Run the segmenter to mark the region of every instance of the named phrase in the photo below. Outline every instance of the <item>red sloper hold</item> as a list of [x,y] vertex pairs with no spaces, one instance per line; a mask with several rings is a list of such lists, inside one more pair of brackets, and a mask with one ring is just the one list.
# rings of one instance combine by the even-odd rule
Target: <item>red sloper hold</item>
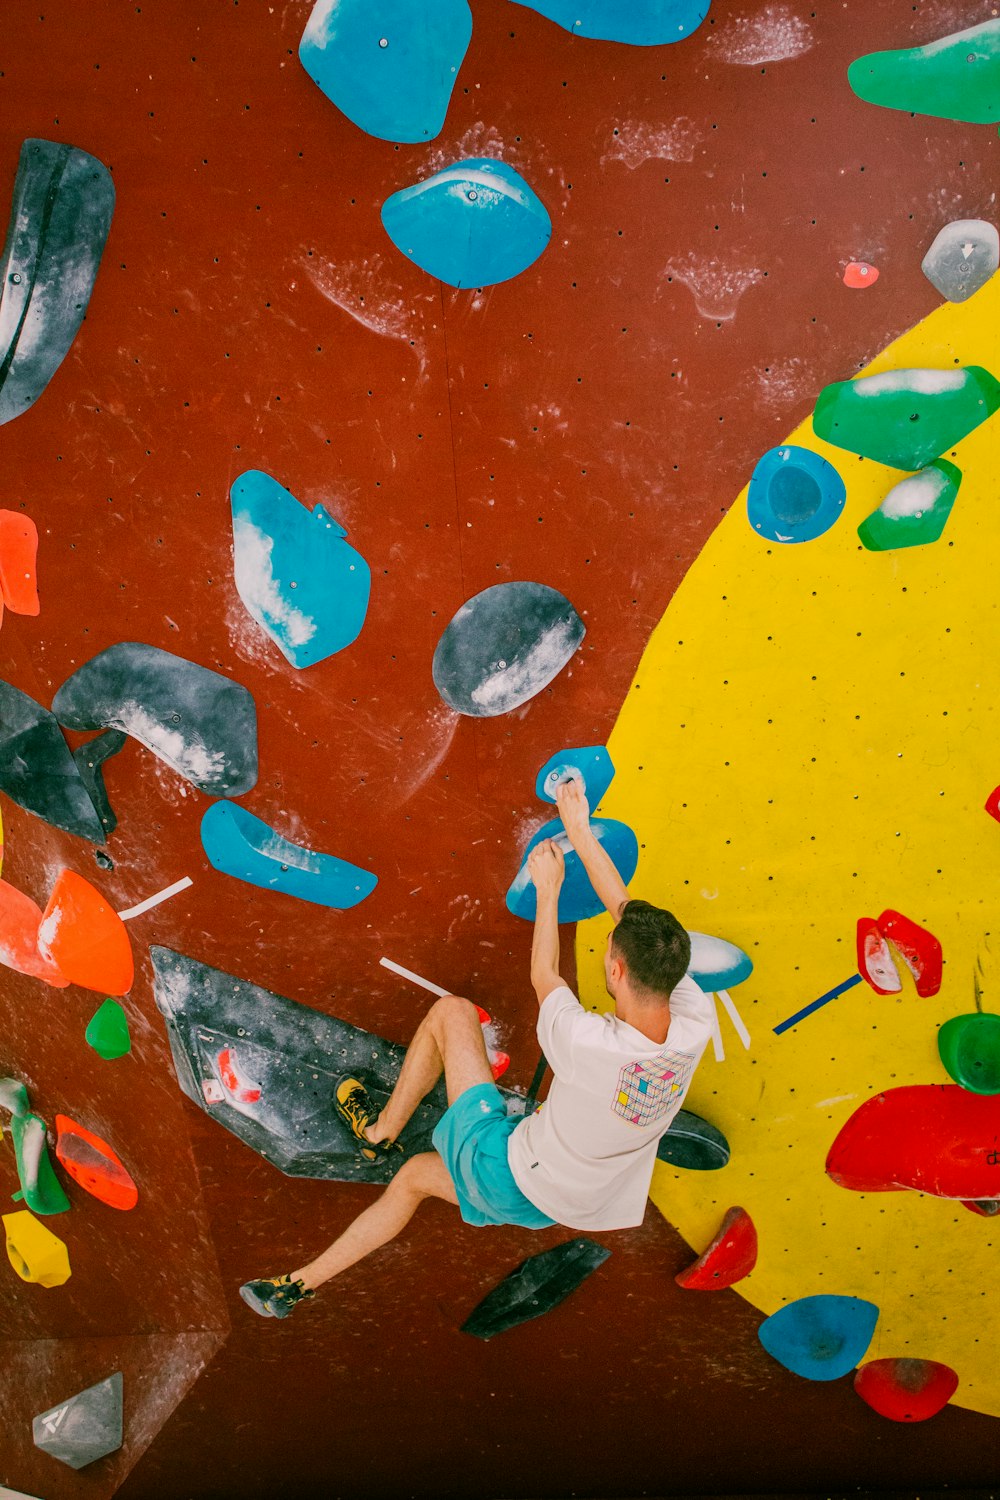
[[758,1246],[756,1229],[747,1211],[740,1206],[728,1210],[717,1234],[702,1256],[688,1268],[674,1276],[678,1286],[693,1290],[713,1290],[725,1288],[741,1280],[753,1270],[757,1260]]
[[878,923],[867,917],[858,918],[856,934],[857,965],[860,974],[877,994],[883,995],[900,992],[902,984],[885,938],[879,929]]
[[990,794],[985,804],[985,809],[995,820],[1000,821],[1000,785],[998,785]]
[[884,936],[893,943],[905,961],[913,976],[918,995],[928,997],[935,995],[941,988],[943,960],[941,944],[934,935],[897,911],[886,909],[878,919],[878,926]]
[[933,1416],[949,1402],[959,1383],[956,1372],[943,1363],[913,1358],[886,1358],[872,1361],[859,1368],[854,1379],[854,1390],[872,1409],[888,1419],[901,1422],[920,1422]]
[[911,1189],[939,1197],[963,1200],[985,1200],[1000,1197],[1000,1096],[977,1095],[956,1085],[908,1085],[880,1093],[860,1106],[840,1130],[827,1156],[826,1171],[833,1181],[846,1189],[863,1192]]
[[73,1179],[90,1194],[109,1206],[121,1210],[133,1209],[138,1201],[138,1190],[133,1179],[111,1147],[99,1137],[65,1116],[57,1114],[55,1118],[57,1133],[56,1155],[64,1168]]

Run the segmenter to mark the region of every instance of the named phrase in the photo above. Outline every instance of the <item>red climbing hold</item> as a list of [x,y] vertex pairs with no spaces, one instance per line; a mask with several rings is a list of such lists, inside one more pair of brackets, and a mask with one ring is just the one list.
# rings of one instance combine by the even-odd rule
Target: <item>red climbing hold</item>
[[510,1055],[503,1051],[490,1051],[489,1055],[492,1073],[495,1081],[499,1079],[506,1071],[510,1064]]
[[0,963],[16,971],[36,977],[55,987],[64,988],[70,983],[55,963],[43,956],[38,950],[38,932],[42,917],[42,911],[31,898],[5,881],[0,880]]
[[943,959],[941,944],[934,935],[897,911],[886,909],[878,919],[879,929],[896,947],[913,975],[918,995],[928,997],[937,994],[941,987]]
[[753,1270],[757,1260],[758,1243],[756,1229],[748,1213],[740,1206],[728,1210],[717,1234],[702,1256],[689,1267],[675,1276],[678,1286],[693,1290],[713,1290],[727,1287],[741,1280]]
[[228,1047],[221,1049],[217,1056],[217,1063],[223,1085],[238,1102],[255,1103],[260,1100],[262,1091],[260,1086],[253,1082],[244,1075],[232,1053],[232,1049]]
[[133,1209],[138,1201],[138,1188],[114,1150],[103,1140],[66,1116],[57,1114],[55,1118],[57,1133],[56,1155],[64,1168],[73,1179],[90,1194],[109,1206],[121,1210]]
[[35,571],[38,537],[36,524],[24,514],[0,509],[0,593],[3,605],[15,613],[32,616],[39,615],[39,606]]
[[958,1386],[958,1375],[948,1365],[934,1361],[910,1358],[885,1358],[872,1361],[858,1368],[854,1381],[855,1391],[872,1409],[890,1420],[902,1422],[919,1422],[930,1418],[947,1405]]
[[991,1200],[962,1200],[962,1206],[976,1215],[986,1217],[993,1217],[1000,1213],[1000,1198]]
[[860,974],[877,993],[883,995],[899,992],[902,988],[900,977],[892,958],[887,941],[879,929],[878,923],[867,917],[858,918],[856,938],[858,970]]
[[134,970],[130,943],[121,919],[95,888],[79,875],[65,869],[60,872],[50,896],[38,933],[38,946],[43,956],[54,962],[70,982],[113,996],[125,994],[133,982]]
[[842,1127],[830,1149],[825,1171],[840,1187],[861,1192],[913,1189],[934,1196],[964,1200],[985,1200],[1000,1197],[1000,1096],[978,1095],[955,1085],[926,1084],[897,1087],[876,1095],[862,1104]]
[[880,274],[878,269],[865,261],[852,261],[844,268],[843,281],[846,286],[852,289],[862,289],[874,284]]
[[995,820],[1000,821],[1000,785],[998,785],[990,794],[985,804],[985,809]]

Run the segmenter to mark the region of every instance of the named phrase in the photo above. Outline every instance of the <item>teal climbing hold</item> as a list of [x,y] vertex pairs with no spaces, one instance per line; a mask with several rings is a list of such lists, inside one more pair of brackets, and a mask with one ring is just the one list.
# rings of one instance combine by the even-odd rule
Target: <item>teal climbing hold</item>
[[310,850],[285,839],[266,823],[235,803],[220,801],[210,805],[203,816],[201,826],[202,844],[213,867],[223,873],[259,887],[280,891],[303,900],[340,910],[346,910],[360,903],[376,888],[377,876],[331,855]]
[[858,526],[858,535],[864,547],[872,551],[884,551],[933,543],[940,538],[950,514],[962,480],[962,471],[946,460],[940,459],[922,470],[899,481],[890,491],[877,509]]
[[682,40],[700,26],[708,14],[710,0],[617,0],[516,0],[520,4],[536,11],[577,36],[641,46],[664,45]]
[[12,1116],[11,1127],[21,1188],[13,1197],[14,1201],[23,1201],[32,1212],[42,1215],[52,1215],[67,1211],[71,1206],[56,1176],[48,1154],[45,1121],[33,1113]]
[[769,1354],[788,1369],[804,1378],[820,1381],[836,1380],[856,1367],[869,1347],[879,1315],[878,1307],[864,1299],[837,1295],[818,1295],[799,1299],[778,1310],[761,1325],[758,1331],[760,1342]]
[[949,370],[927,369],[900,369],[829,385],[820,394],[813,416],[813,427],[818,437],[830,443],[901,470],[913,471],[922,469],[988,419],[1000,406],[1000,384],[989,371],[977,365]]
[[893,109],[971,123],[1000,122],[1000,20],[994,19],[919,47],[878,52],[859,57],[848,68],[848,81],[853,91],[861,100]]
[[97,1010],[88,1024],[85,1034],[86,1042],[105,1060],[114,1060],[131,1052],[131,1041],[126,1012],[114,999],[108,998]]

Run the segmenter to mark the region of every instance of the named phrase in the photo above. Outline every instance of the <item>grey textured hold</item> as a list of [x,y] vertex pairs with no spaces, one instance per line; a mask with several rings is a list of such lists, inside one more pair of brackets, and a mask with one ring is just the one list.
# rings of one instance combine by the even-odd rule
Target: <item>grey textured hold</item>
[[123,1437],[123,1375],[117,1371],[108,1378],[82,1391],[33,1419],[33,1439],[36,1447],[73,1469],[79,1469],[121,1448]]
[[994,225],[985,220],[966,219],[950,222],[939,231],[922,262],[922,269],[926,277],[947,300],[954,303],[964,302],[988,282],[1000,266],[1000,235]]

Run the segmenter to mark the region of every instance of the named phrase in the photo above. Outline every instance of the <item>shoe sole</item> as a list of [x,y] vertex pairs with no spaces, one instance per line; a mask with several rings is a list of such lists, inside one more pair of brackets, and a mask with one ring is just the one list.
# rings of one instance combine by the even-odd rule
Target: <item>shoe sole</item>
[[254,1311],[259,1315],[265,1317],[277,1317],[274,1311],[263,1302],[256,1294],[251,1291],[247,1285],[239,1287],[239,1294],[242,1300]]

